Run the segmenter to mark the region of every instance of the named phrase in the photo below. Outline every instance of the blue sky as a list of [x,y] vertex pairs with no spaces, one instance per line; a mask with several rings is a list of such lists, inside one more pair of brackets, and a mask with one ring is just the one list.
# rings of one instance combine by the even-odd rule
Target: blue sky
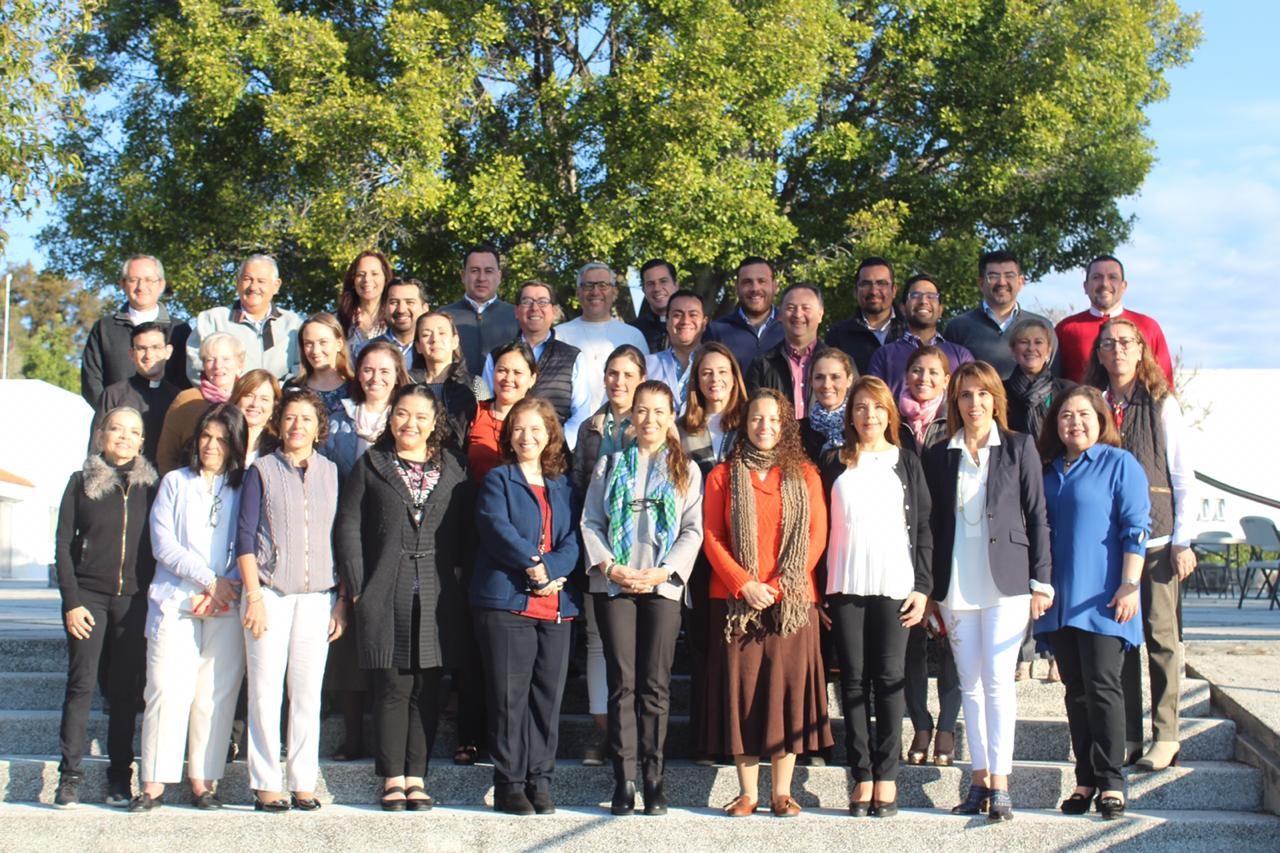
[[[1280,54],[1273,39],[1280,28],[1280,4],[1224,1],[1212,3],[1183,2],[1185,11],[1200,10],[1204,39],[1190,66],[1170,73],[1171,97],[1151,108],[1149,134],[1156,142],[1158,159],[1141,193],[1122,202],[1123,211],[1138,216],[1131,240],[1115,252],[1125,263],[1129,289],[1125,305],[1158,318],[1174,351],[1181,349],[1186,367],[1280,367],[1280,299],[1274,279],[1280,274],[1280,92],[1273,87],[1280,78]],[[1087,305],[1081,287],[1083,272],[1057,274],[1027,285],[1022,302],[1032,308],[1081,309]],[[48,218],[43,210],[32,220],[5,223],[11,237],[4,263],[45,262],[33,238]]]

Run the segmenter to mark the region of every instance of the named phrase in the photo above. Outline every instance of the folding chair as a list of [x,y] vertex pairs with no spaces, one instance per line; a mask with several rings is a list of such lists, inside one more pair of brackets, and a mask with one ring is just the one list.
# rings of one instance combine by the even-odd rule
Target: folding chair
[[[1254,571],[1260,572],[1262,583],[1254,599],[1261,598],[1265,593],[1269,601],[1269,610],[1280,606],[1280,533],[1271,519],[1265,517],[1249,516],[1241,519],[1240,524],[1251,552],[1250,558],[1245,564],[1245,571],[1238,608],[1242,607]],[[1267,552],[1277,556],[1272,559],[1263,559]]]

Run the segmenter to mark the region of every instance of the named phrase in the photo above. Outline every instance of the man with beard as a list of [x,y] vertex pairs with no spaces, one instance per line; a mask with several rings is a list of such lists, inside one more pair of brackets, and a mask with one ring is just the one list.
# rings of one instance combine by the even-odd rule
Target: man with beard
[[[1016,367],[1010,348],[1009,335],[1019,318],[1029,317],[1047,321],[1044,317],[1022,308],[1017,299],[1026,281],[1017,257],[1006,251],[992,251],[982,255],[979,261],[979,287],[983,297],[979,306],[954,318],[945,327],[946,338],[952,343],[964,346],[972,353],[974,358],[991,364],[1003,379],[1007,379]],[[1056,373],[1054,364],[1049,368]]]
[[381,338],[395,345],[400,350],[406,372],[412,371],[415,351],[416,326],[418,318],[429,310],[429,303],[422,282],[415,278],[395,278],[387,286],[385,314],[388,326],[387,330]]
[[826,338],[826,343],[847,353],[860,373],[867,373],[872,355],[884,344],[899,339],[906,330],[906,323],[897,313],[894,305],[895,289],[893,268],[889,261],[881,257],[871,256],[861,261],[856,274],[856,297],[860,311],[854,316],[831,327]]
[[736,291],[738,304],[732,312],[710,323],[704,337],[706,342],[717,341],[728,347],[744,371],[759,356],[773,349],[782,342],[784,335],[773,300],[777,292],[776,272],[773,263],[763,258],[750,255],[740,263],[736,273]]
[[898,340],[887,343],[873,353],[867,372],[884,380],[889,386],[896,401],[904,388],[906,365],[912,353],[921,346],[931,345],[937,347],[947,355],[952,374],[961,364],[973,361],[973,356],[967,348],[945,340],[937,330],[943,307],[940,290],[930,275],[914,275],[906,281],[904,305],[908,329]]

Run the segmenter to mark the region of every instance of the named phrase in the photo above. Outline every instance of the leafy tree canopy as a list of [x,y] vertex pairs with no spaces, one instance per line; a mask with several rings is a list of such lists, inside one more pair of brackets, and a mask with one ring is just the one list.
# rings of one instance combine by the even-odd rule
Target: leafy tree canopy
[[3,275],[13,275],[11,287],[8,366],[10,378],[41,379],[79,394],[79,360],[89,331],[102,312],[103,304],[98,295],[81,281],[67,279],[48,272],[38,273],[29,263],[21,266],[10,265]]
[[191,310],[228,299],[233,264],[251,250],[277,255],[292,303],[304,310],[329,305],[349,258],[371,246],[389,252],[399,268],[424,277],[440,299],[456,297],[460,247],[472,241],[495,240],[507,254],[506,288],[531,275],[568,287],[574,266],[597,257],[624,268],[660,254],[675,262],[683,278],[714,297],[745,253],[777,257],[788,278],[815,281],[831,290],[830,313],[849,310],[851,271],[861,254],[885,254],[902,270],[929,269],[940,276],[952,307],[976,297],[976,257],[983,248],[1010,247],[1034,276],[1070,267],[1125,240],[1130,227],[1115,201],[1138,190],[1153,160],[1144,111],[1167,94],[1166,71],[1187,62],[1199,38],[1198,23],[1169,0],[901,0],[657,0],[619,3],[480,0],[354,3],[263,0],[115,0],[106,4],[82,50],[94,67],[82,79],[109,94],[112,107],[88,127],[66,133],[60,153],[84,161],[88,179],[62,196],[59,222],[43,236],[63,267],[108,282],[122,257],[139,250],[163,257],[171,290]]

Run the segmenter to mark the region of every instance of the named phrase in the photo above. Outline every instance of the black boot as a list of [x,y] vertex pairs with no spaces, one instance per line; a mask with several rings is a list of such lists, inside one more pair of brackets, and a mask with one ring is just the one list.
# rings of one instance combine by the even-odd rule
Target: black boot
[[644,814],[650,816],[666,815],[668,811],[668,801],[665,795],[662,779],[654,781],[646,780],[644,784]]
[[616,816],[625,816],[634,814],[636,790],[634,782],[621,780],[616,783],[611,805],[611,813]]

